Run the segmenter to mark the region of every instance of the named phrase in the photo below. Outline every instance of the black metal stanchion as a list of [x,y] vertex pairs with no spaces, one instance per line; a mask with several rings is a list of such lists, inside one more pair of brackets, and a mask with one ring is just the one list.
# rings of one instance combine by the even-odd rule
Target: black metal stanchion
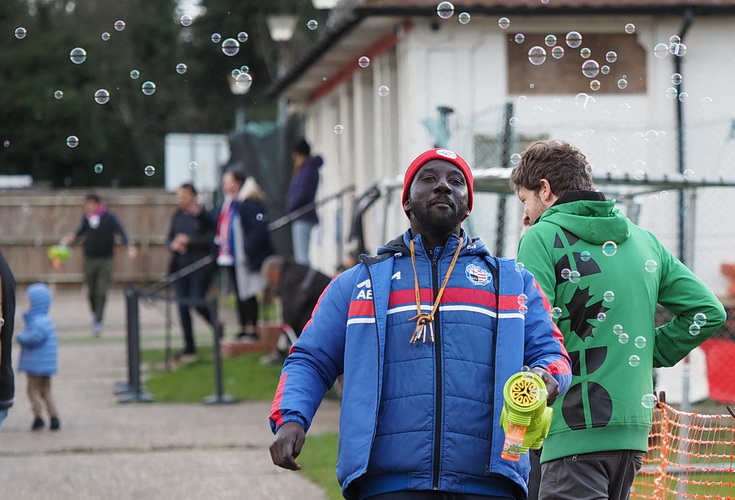
[[140,330],[139,307],[139,292],[132,287],[127,287],[125,291],[126,301],[127,327],[128,380],[127,387],[127,391],[119,392],[120,396],[119,403],[140,402],[149,402],[153,401],[153,397],[145,392],[142,388],[140,381]]
[[208,396],[203,399],[202,403],[206,405],[219,404],[231,404],[236,402],[235,398],[229,395],[224,394],[223,388],[222,363],[220,346],[222,335],[222,324],[219,320],[216,299],[209,302],[210,315],[213,323],[213,354],[215,381],[215,394]]

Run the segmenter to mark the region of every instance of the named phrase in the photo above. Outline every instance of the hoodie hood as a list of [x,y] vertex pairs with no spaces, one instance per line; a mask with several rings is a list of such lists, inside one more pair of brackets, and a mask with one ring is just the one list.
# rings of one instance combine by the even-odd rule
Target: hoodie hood
[[[459,236],[463,238],[463,249],[462,254],[471,254],[483,256],[490,256],[489,252],[483,240],[479,237],[473,238],[469,238],[465,230],[461,228],[460,235],[450,235],[444,246],[445,250],[448,248],[452,253],[456,248],[456,246],[459,242]],[[383,254],[399,254],[410,255],[410,251],[409,246],[412,235],[410,229],[402,235],[387,243],[386,245],[379,247],[377,252],[378,256],[383,256]],[[416,246],[417,253],[425,253],[422,235],[419,234],[413,237]]]
[[536,223],[549,223],[559,226],[586,241],[595,244],[602,244],[608,241],[613,241],[618,244],[622,243],[628,239],[630,235],[627,219],[615,206],[615,200],[599,201],[581,200],[554,205],[545,211],[539,218]]
[[30,301],[30,307],[29,312],[36,314],[47,314],[49,311],[51,303],[51,293],[49,287],[43,283],[36,283],[29,286],[26,291],[26,294]]

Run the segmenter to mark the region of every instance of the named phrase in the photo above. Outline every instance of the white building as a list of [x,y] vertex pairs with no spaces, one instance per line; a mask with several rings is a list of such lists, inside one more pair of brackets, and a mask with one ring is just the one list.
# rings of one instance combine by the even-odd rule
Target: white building
[[[325,156],[319,198],[353,184],[358,195],[380,180],[398,178],[416,155],[437,143],[458,151],[475,168],[512,166],[511,154],[520,152],[529,141],[547,137],[567,140],[581,147],[594,167],[594,176],[630,174],[632,186],[605,192],[618,197],[644,178],[666,175],[673,179],[735,177],[735,96],[732,84],[735,79],[735,0],[479,0],[454,4],[453,15],[445,19],[437,13],[438,0],[368,0],[340,2],[330,15],[329,26],[315,45],[300,55],[270,93],[289,99],[289,111],[306,116],[306,135],[314,151]],[[693,231],[680,238],[678,193],[655,190],[636,197],[639,224],[655,233],[676,255],[684,244],[684,260],[722,297],[729,283],[720,272],[720,264],[734,259],[735,234],[727,220],[735,208],[735,189],[719,187],[696,190],[696,205],[682,205]],[[481,235],[492,251],[514,257],[520,223],[520,203],[513,197],[507,198],[503,248],[495,246],[499,201],[498,194],[476,195],[475,211],[464,227],[473,235]],[[350,213],[336,213],[337,205],[331,202],[320,209],[322,222],[312,241],[316,267],[331,271],[340,259],[335,239],[345,234]],[[367,246],[370,251],[408,228],[400,204],[399,191],[372,207],[365,220]],[[680,162],[678,124],[682,123],[682,154]],[[441,106],[445,111],[446,127],[442,128]]]

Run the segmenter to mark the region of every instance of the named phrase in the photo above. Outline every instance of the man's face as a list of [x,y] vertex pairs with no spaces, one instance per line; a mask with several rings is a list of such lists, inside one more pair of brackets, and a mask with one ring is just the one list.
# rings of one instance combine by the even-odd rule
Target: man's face
[[222,190],[225,195],[236,196],[241,186],[235,179],[235,178],[229,171],[223,175],[222,180]]
[[186,188],[178,188],[176,194],[177,200],[177,204],[179,208],[184,209],[188,207],[194,202],[195,196],[192,191]]
[[524,210],[522,223],[524,228],[522,232],[529,227],[548,209],[550,205],[546,205],[541,198],[538,191],[533,191],[520,186],[516,194],[524,206]]
[[96,202],[91,200],[86,200],[84,203],[84,207],[85,213],[89,214],[93,214],[94,213],[98,210],[99,206],[100,205]]
[[412,220],[417,224],[416,229],[420,232],[427,231],[437,234],[448,234],[458,229],[462,222],[467,216],[469,212],[468,205],[469,193],[465,178],[460,169],[449,161],[434,159],[421,166],[412,182],[408,199],[404,208],[410,211]]

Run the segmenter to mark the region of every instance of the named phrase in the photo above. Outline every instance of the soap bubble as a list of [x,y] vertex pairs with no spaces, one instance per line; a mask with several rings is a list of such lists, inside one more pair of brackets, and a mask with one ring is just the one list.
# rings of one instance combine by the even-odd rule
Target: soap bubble
[[609,290],[607,291],[605,291],[603,295],[603,298],[605,302],[611,302],[614,300],[615,296],[614,292]]
[[138,70],[134,69],[130,71],[130,75],[129,73],[131,79],[138,79],[140,75],[140,73]]
[[369,57],[365,56],[361,56],[358,60],[358,65],[362,68],[366,68],[370,65],[370,61]]
[[517,153],[513,153],[510,157],[511,164],[515,166],[516,165],[518,165],[521,159],[521,155]]
[[507,29],[510,25],[510,20],[506,17],[500,17],[498,21],[498,26],[502,29]]
[[126,23],[122,20],[116,20],[114,24],[114,29],[119,32],[123,31],[126,27]]
[[645,139],[647,143],[652,144],[657,142],[659,137],[659,133],[655,130],[648,130],[644,135]]
[[16,38],[20,40],[25,38],[27,34],[27,32],[26,28],[22,27],[17,27],[14,33]]
[[144,94],[148,96],[153,95],[156,91],[156,85],[154,82],[150,81],[146,81],[141,85],[141,89]]
[[99,89],[95,92],[94,97],[95,101],[99,104],[105,104],[109,101],[110,95],[109,91],[105,89]]
[[144,174],[149,177],[154,175],[156,170],[154,166],[150,165],[149,165],[144,168]]
[[637,336],[635,339],[634,344],[637,348],[641,349],[645,347],[647,343],[647,339],[645,337],[641,336]]
[[385,97],[389,95],[389,87],[385,85],[381,85],[378,89],[378,95],[381,97]]
[[189,26],[193,23],[193,19],[190,15],[186,14],[185,14],[180,17],[180,24],[185,27]]
[[215,32],[216,33],[212,33],[210,40],[214,43],[220,43],[221,39],[221,35],[220,34]]
[[452,17],[454,13],[454,6],[451,2],[447,1],[441,1],[437,6],[437,15],[441,18],[446,20]]
[[692,336],[697,336],[700,334],[701,328],[697,323],[694,323],[690,325],[689,330],[689,334]]
[[313,31],[317,30],[318,26],[318,21],[314,19],[312,19],[307,22],[307,28],[312,31]]
[[617,61],[618,56],[616,52],[614,51],[608,51],[606,54],[606,61],[611,64]]
[[686,92],[680,92],[678,97],[681,102],[685,102],[688,100],[689,94]]
[[678,90],[674,87],[668,87],[665,92],[665,96],[669,99],[676,99],[678,96]]
[[66,143],[69,148],[75,148],[79,145],[79,141],[78,137],[74,135],[67,136]]
[[663,43],[660,43],[656,45],[655,46],[653,50],[654,54],[657,58],[662,58],[666,57],[669,53],[669,48],[667,44]]
[[247,32],[246,32],[243,31],[238,33],[237,38],[238,42],[243,43],[247,42],[249,38],[249,36]]
[[590,89],[593,91],[598,91],[601,87],[601,82],[600,84],[599,80],[593,80],[591,81],[590,82]]
[[528,298],[526,294],[522,293],[518,295],[517,300],[518,304],[521,305],[526,303]]
[[623,78],[620,78],[617,83],[617,85],[620,90],[624,90],[626,89],[628,84],[627,79]]
[[192,171],[196,171],[198,167],[198,163],[195,161],[190,161],[188,165],[189,170]]
[[534,46],[528,51],[528,56],[529,62],[534,65],[540,65],[544,63],[546,59],[546,52],[544,48],[540,46]]
[[705,325],[707,321],[707,316],[703,313],[696,313],[694,317],[694,324],[695,324],[701,327]]
[[606,319],[606,313],[602,312],[599,312],[597,316],[597,320],[600,322],[604,322]]
[[182,75],[186,73],[188,68],[186,64],[182,63],[180,63],[176,65],[176,71],[177,73]]
[[249,72],[242,72],[236,76],[235,79],[236,86],[241,89],[248,89],[252,86],[253,78]]
[[617,251],[617,244],[613,241],[608,241],[604,243],[602,247],[602,251],[604,255],[610,257],[615,255]]
[[545,36],[545,43],[548,47],[552,47],[556,45],[557,41],[556,35],[550,34]]
[[86,55],[86,50],[80,47],[75,47],[70,52],[70,60],[75,64],[81,64],[85,62],[87,54]]
[[656,406],[658,401],[656,395],[654,394],[646,394],[642,397],[641,402],[642,406],[643,406],[648,409],[652,409]]
[[669,45],[668,49],[671,54],[676,56],[681,57],[685,55],[687,51],[687,48],[685,44],[681,43],[673,43]]
[[580,253],[580,259],[585,262],[589,260],[591,257],[591,256],[590,252],[585,250]]
[[622,325],[618,324],[617,324],[613,326],[613,333],[616,335],[620,335],[623,331],[624,330]]
[[58,100],[62,99],[64,95],[63,91],[59,90],[56,90],[54,93],[54,98]]
[[516,262],[515,266],[515,270],[518,272],[519,272],[523,269],[525,269],[525,267],[524,263],[520,262]]
[[102,173],[104,169],[104,165],[101,163],[96,163],[93,168],[93,170],[96,174],[100,174]]
[[580,56],[585,59],[589,58],[591,55],[591,49],[590,49],[586,47],[580,50]]
[[463,12],[459,14],[458,19],[461,24],[465,25],[469,23],[471,19],[471,15],[467,12]]
[[581,45],[582,41],[582,36],[579,32],[575,31],[571,31],[567,33],[565,38],[567,46],[571,48],[577,48]]
[[565,280],[569,280],[571,274],[571,270],[568,268],[563,268],[560,273],[561,278]]
[[580,280],[580,275],[579,271],[575,270],[574,270],[570,272],[569,281],[574,284],[578,283]]
[[587,174],[592,174],[594,168],[593,165],[589,164],[586,164],[584,169]]
[[552,49],[551,54],[552,52],[552,57],[556,59],[561,59],[564,55],[564,48],[561,46],[554,46]]
[[557,319],[561,317],[562,313],[562,312],[561,308],[557,307],[553,307],[551,312],[552,314],[552,318]]
[[627,344],[627,343],[629,340],[629,336],[627,333],[623,332],[618,335],[618,340],[620,343],[621,344]]
[[222,43],[221,49],[224,54],[231,57],[236,55],[239,51],[240,46],[239,42],[235,39],[231,38],[226,38]]
[[636,29],[635,25],[632,23],[627,23],[625,26],[625,31],[627,34],[631,34],[635,33],[635,29]]
[[678,86],[682,83],[683,79],[682,75],[679,73],[673,73],[671,77],[671,83]]
[[339,135],[343,134],[344,130],[344,127],[340,124],[336,124],[338,125],[335,125],[333,130],[335,134]]
[[110,33],[108,32],[104,32],[100,34],[102,41],[109,41],[111,37]]
[[584,62],[582,66],[582,72],[584,76],[588,78],[592,78],[596,77],[599,73],[599,63],[596,61],[591,59]]
[[645,262],[644,267],[647,272],[652,273],[656,272],[658,268],[658,263],[654,260],[650,259]]
[[519,33],[515,35],[514,40],[517,44],[521,44],[524,43],[525,39],[525,35],[521,33]]
[[520,313],[525,315],[526,314],[528,310],[528,305],[527,307],[524,303],[523,305],[520,305],[518,310],[519,310]]
[[640,357],[637,355],[631,355],[629,358],[628,362],[631,367],[637,367],[640,363]]

